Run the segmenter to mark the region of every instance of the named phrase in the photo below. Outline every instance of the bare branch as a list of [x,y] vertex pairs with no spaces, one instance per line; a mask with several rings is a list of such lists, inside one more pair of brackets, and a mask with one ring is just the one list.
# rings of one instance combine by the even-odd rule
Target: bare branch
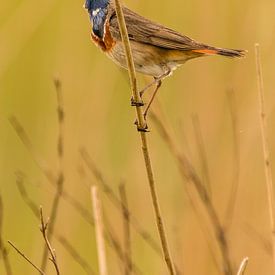
[[42,207],[40,207],[40,219],[41,225],[40,230],[44,239],[46,246],[51,256],[50,259],[54,266],[56,271],[56,274],[58,275],[60,274],[59,269],[57,262],[57,258],[54,250],[51,245],[46,232],[48,228],[48,221],[46,224],[44,221]]
[[25,260],[35,268],[40,274],[45,275],[45,273],[36,265],[26,256],[10,241],[7,242],[15,249],[18,254],[22,256]]
[[[49,241],[51,241],[54,230],[59,209],[60,200],[62,196],[64,183],[63,161],[64,147],[63,132],[64,122],[64,118],[65,114],[64,111],[62,94],[61,87],[61,83],[58,79],[54,79],[54,83],[56,92],[57,102],[57,117],[59,130],[57,140],[57,155],[59,163],[58,174],[56,181],[56,191],[51,208],[51,213],[50,215],[51,223],[48,230],[48,237]],[[48,254],[48,250],[45,245],[41,265],[41,270],[46,270]]]

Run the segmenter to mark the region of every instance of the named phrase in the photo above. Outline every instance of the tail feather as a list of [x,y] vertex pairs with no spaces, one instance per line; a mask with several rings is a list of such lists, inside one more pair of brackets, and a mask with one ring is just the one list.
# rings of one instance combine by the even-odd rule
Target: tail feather
[[215,54],[224,56],[228,57],[235,58],[235,57],[240,58],[245,56],[246,52],[245,50],[227,49],[220,48],[208,47],[204,49],[193,50],[193,52],[201,53],[202,54],[206,54],[215,55]]

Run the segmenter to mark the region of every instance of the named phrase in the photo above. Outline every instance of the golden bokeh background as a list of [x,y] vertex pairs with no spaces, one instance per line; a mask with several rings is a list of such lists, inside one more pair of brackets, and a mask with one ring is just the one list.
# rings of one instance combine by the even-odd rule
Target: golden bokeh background
[[[130,106],[130,93],[127,73],[102,54],[90,41],[90,24],[82,1],[53,1],[15,0],[1,2],[0,14],[0,191],[3,202],[3,238],[9,252],[13,274],[34,274],[35,272],[6,242],[10,240],[39,265],[42,257],[43,243],[38,221],[20,196],[16,183],[18,172],[24,173],[24,184],[32,200],[43,207],[45,216],[49,216],[55,192],[38,165],[9,122],[11,115],[16,117],[30,137],[35,154],[43,165],[56,175],[58,170],[57,144],[58,130],[56,93],[53,79],[58,78],[62,84],[65,115],[63,134],[65,190],[92,214],[89,185],[98,183],[80,157],[79,148],[85,147],[113,190],[118,195],[118,184],[125,183],[131,212],[157,242],[158,238],[139,138],[134,126],[135,112]],[[231,259],[235,269],[246,255],[250,258],[247,274],[272,274],[271,242],[260,128],[254,48],[255,41],[260,44],[265,90],[271,163],[272,170],[275,171],[275,102],[274,87],[275,41],[274,0],[186,1],[142,1],[124,0],[127,6],[141,14],[203,42],[222,47],[248,49],[246,59],[232,60],[221,57],[211,57],[194,60],[189,62],[164,81],[156,105],[161,106],[163,115],[173,137],[183,152],[187,154],[201,176],[203,171],[191,117],[198,116],[207,158],[211,185],[213,202],[221,220],[225,224],[230,190],[239,170],[238,191],[232,224],[227,233]],[[174,158],[161,138],[153,121],[149,118],[150,132],[148,136],[160,203],[173,259],[186,275],[221,274],[213,259],[212,252],[220,265],[220,255],[213,237],[204,233],[203,222],[193,209],[185,193],[185,183],[181,178]],[[97,272],[97,257],[94,230],[67,201],[61,199],[55,230],[67,239]],[[132,231],[132,258],[144,274],[156,275],[167,274],[164,262],[136,232]],[[114,207],[105,193],[101,192],[104,214],[121,244],[123,240],[122,219],[120,210]],[[67,275],[86,274],[57,240],[53,239],[52,243],[55,249],[62,273]],[[113,249],[107,246],[107,255],[109,274],[123,274],[123,264],[117,257]],[[233,128],[229,92],[235,98],[233,112],[236,119],[236,132]],[[140,88],[151,80],[139,75]],[[5,274],[3,262],[0,257],[0,274]],[[47,274],[55,274],[50,262]]]

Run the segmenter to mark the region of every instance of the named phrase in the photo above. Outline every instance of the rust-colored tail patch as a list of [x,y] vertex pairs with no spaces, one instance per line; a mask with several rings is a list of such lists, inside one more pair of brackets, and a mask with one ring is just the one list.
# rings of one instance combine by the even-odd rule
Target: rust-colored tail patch
[[246,52],[247,51],[241,50],[230,49],[216,48],[212,47],[214,48],[208,47],[210,48],[198,49],[192,50],[192,52],[201,53],[199,54],[214,55],[220,55],[228,57],[233,57],[231,58],[238,57],[244,57]]
[[193,52],[195,52],[203,54],[218,54],[218,51],[217,50],[207,49],[200,49],[198,50],[193,50]]

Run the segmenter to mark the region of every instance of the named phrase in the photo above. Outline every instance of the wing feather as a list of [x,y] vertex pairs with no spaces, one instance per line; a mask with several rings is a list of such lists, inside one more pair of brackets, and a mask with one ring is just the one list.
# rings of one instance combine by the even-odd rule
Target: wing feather
[[[171,29],[161,25],[143,17],[127,8],[123,6],[124,15],[129,37],[129,39],[138,42],[140,42],[168,49],[177,50],[190,50],[201,49],[206,47],[206,45],[200,43]],[[109,19],[110,25],[110,31],[112,35],[115,39],[121,40],[117,18],[114,7],[111,5],[112,11]]]

